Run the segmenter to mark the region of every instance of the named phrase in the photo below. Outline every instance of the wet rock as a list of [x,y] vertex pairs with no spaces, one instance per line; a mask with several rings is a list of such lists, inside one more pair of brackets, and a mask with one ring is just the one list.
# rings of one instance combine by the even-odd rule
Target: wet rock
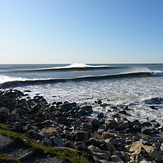
[[80,107],[80,110],[81,108],[84,112],[84,116],[86,114],[88,114],[92,113],[93,110],[92,107],[93,106],[88,105]]
[[60,105],[60,110],[63,111],[67,111],[71,109],[76,106],[76,103],[71,103],[65,102],[65,103]]
[[104,114],[102,113],[98,113],[97,117],[99,118],[103,118],[104,116]]
[[141,126],[142,124],[138,121],[140,120],[135,120],[131,122],[129,122],[130,127],[132,127],[136,125],[137,126]]
[[102,104],[102,100],[98,99],[97,98],[97,102],[96,100],[95,103],[100,104]]
[[153,128],[156,128],[162,126],[157,122],[153,122],[152,124]]
[[148,107],[151,109],[157,110],[157,108],[156,107],[151,105],[151,106]]
[[127,115],[127,112],[124,110],[118,112],[121,114]]
[[162,104],[163,102],[163,98],[159,98],[155,97],[157,98],[153,98],[145,100],[144,101],[145,104]]

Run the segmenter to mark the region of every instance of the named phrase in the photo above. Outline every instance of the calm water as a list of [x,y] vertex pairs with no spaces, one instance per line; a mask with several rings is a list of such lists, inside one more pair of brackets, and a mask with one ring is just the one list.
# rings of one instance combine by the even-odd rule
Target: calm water
[[[7,88],[15,88],[23,91],[26,90],[31,90],[28,96],[33,96],[38,93],[46,98],[49,102],[60,101],[75,101],[79,103],[87,103],[94,104],[94,100],[100,99],[108,104],[113,104],[121,106],[125,106],[128,105],[131,109],[131,116],[127,117],[130,119],[138,118],[143,121],[148,119],[151,120],[155,119],[162,123],[163,119],[163,64],[113,64],[103,65],[99,64],[93,65],[80,64],[64,65],[51,65],[0,65],[0,83],[2,89]],[[101,112],[105,113],[107,117],[111,116],[111,113],[107,114],[107,110],[109,107],[104,108],[94,105],[94,112]],[[149,109],[150,104],[151,105],[157,106],[157,110],[153,110]]]

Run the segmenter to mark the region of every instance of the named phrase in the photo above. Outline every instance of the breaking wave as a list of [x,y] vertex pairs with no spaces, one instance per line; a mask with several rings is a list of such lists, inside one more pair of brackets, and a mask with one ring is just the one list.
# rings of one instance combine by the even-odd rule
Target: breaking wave
[[12,87],[14,87],[23,84],[23,85],[40,84],[47,84],[52,83],[65,82],[72,81],[76,82],[81,81],[89,81],[104,80],[108,79],[125,78],[131,78],[138,77],[136,78],[142,77],[159,76],[163,76],[163,72],[132,72],[128,73],[123,73],[111,75],[109,74],[97,76],[83,76],[72,78],[41,78],[29,79],[18,77],[10,77],[1,75],[0,78],[1,88]]
[[10,72],[31,72],[44,71],[48,71],[46,72],[51,71],[83,71],[97,69],[105,69],[118,68],[122,68],[120,67],[105,65],[89,65],[82,63],[73,63],[75,64],[66,65],[68,66],[58,67],[52,67],[44,68],[28,69],[24,69],[20,70],[22,69],[13,70]]

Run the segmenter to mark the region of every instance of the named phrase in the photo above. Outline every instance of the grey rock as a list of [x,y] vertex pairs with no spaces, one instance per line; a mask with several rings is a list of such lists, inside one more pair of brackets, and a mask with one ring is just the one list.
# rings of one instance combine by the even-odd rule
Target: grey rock
[[8,108],[4,107],[0,107],[0,123],[6,123],[8,119],[9,113],[10,112]]
[[52,144],[51,146],[54,146],[63,147],[64,145],[61,139],[60,139],[55,136],[54,136],[49,139]]
[[99,128],[101,124],[100,123],[97,119],[93,119],[91,122],[93,126],[93,127],[95,130]]

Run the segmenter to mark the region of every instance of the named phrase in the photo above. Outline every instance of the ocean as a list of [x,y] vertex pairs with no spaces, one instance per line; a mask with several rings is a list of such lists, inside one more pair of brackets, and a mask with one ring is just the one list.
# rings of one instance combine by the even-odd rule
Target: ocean
[[[138,119],[141,121],[150,121],[155,120],[162,124],[163,124],[163,64],[82,64],[75,63],[70,65],[66,64],[0,64],[0,89],[9,89],[14,88],[28,93],[28,96],[32,97],[39,94],[43,96],[47,101],[51,103],[56,102],[62,102],[66,101],[71,102],[77,102],[79,105],[88,104],[92,105],[94,111],[91,116],[96,116],[100,112],[104,113],[106,118],[110,118],[114,112],[108,112],[111,106],[115,105],[121,108],[128,106],[129,109],[127,117],[129,120]],[[100,99],[103,103],[108,104],[104,107],[100,106],[94,102]],[[151,105],[155,107],[155,109],[151,109]]]

